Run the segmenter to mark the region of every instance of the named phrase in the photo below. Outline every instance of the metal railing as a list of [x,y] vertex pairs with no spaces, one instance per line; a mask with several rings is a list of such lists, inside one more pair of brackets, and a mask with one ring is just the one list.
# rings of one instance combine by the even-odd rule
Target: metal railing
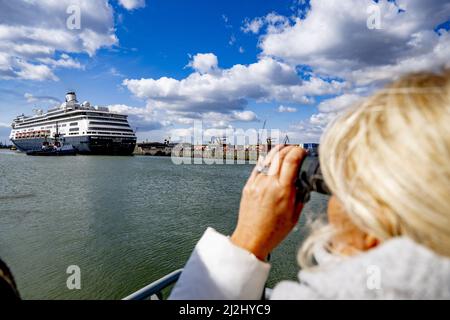
[[[175,271],[152,283],[144,287],[124,298],[121,300],[163,300],[162,291],[169,287],[177,282],[183,270],[184,269],[179,269]],[[273,290],[269,288],[265,288],[262,296],[261,300],[269,300]]]
[[153,296],[162,301],[162,291],[177,282],[183,270],[184,269],[179,269],[150,284],[146,286],[126,297],[121,300],[143,300],[152,299]]

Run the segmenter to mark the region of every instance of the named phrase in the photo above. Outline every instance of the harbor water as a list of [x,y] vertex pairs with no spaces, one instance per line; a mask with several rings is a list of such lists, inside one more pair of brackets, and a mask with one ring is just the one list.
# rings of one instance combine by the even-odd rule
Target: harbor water
[[[212,227],[225,234],[231,234],[236,223],[241,190],[252,169],[252,165],[174,165],[170,158],[137,156],[131,157],[86,156],[64,157],[29,157],[21,153],[5,150],[0,152],[0,257],[11,267],[23,299],[120,299],[170,272],[183,267],[196,243],[207,227]],[[327,197],[313,194],[311,202],[306,206],[298,225],[283,244],[273,252],[271,258],[272,268],[268,286],[272,287],[276,282],[286,279],[295,279],[297,274],[296,252],[307,231],[306,222],[322,215],[326,209]],[[81,273],[81,289],[69,290],[66,283],[68,277],[67,268],[72,265],[79,266]]]

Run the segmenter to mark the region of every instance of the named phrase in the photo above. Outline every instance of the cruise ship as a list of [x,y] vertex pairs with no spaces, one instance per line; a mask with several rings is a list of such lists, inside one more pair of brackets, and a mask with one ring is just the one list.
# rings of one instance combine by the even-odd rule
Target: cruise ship
[[36,110],[34,116],[20,115],[13,120],[10,141],[21,151],[26,152],[40,150],[45,141],[57,138],[61,140],[66,144],[70,144],[81,154],[124,155],[131,155],[135,149],[136,141],[136,136],[128,122],[127,115],[115,113],[104,107],[91,106],[89,102],[78,103],[75,92],[68,92],[65,97],[65,102],[58,107],[49,110],[45,113],[41,110]]

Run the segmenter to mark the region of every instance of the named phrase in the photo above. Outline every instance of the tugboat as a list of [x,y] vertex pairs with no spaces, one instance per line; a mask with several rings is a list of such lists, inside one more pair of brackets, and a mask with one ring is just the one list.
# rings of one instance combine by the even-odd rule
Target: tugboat
[[54,136],[54,143],[52,144],[47,141],[47,136],[45,136],[45,140],[42,144],[41,150],[35,150],[26,152],[27,155],[34,156],[72,156],[76,155],[76,149],[72,145],[64,143],[65,139],[63,138],[60,139],[60,135],[58,131],[58,125],[56,125],[56,132]]

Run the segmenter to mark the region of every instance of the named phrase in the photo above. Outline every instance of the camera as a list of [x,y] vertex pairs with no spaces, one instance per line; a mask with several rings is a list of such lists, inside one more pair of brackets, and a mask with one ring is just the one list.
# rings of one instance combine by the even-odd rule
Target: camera
[[297,192],[297,200],[303,203],[307,203],[310,199],[310,194],[314,191],[320,193],[320,194],[331,195],[331,193],[328,187],[325,182],[321,171],[319,158],[318,155],[314,155],[308,154],[303,160],[299,170],[298,177],[296,182]]

